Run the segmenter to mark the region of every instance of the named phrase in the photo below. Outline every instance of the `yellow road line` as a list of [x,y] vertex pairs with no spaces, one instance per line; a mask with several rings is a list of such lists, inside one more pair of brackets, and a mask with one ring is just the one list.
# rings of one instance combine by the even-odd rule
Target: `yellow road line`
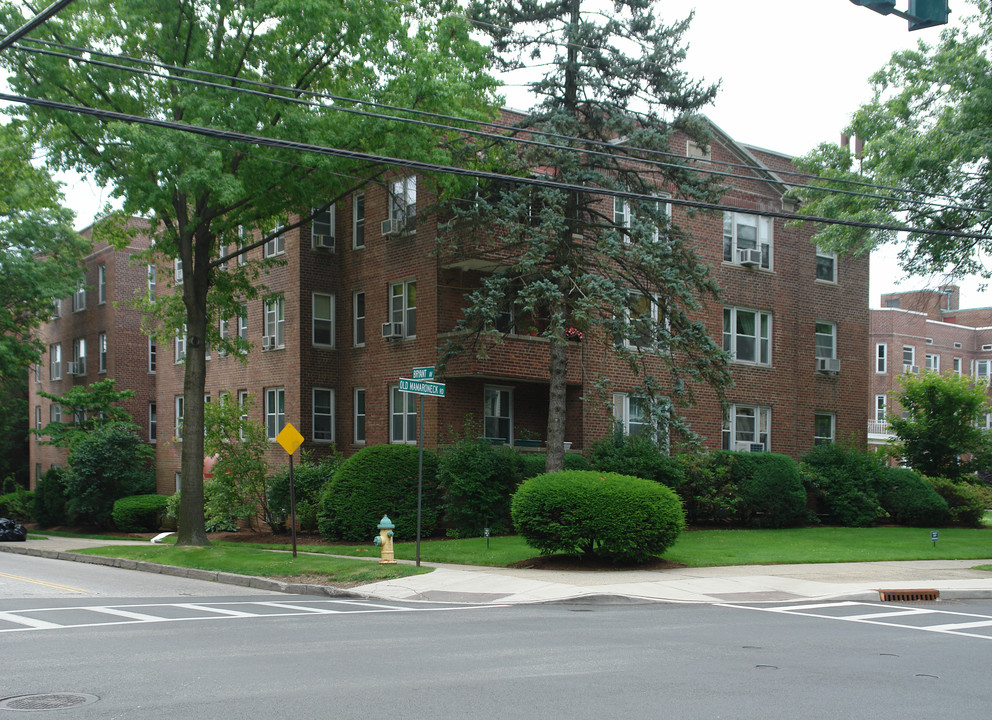
[[53,588],[86,594],[88,591],[82,589],[46,582],[24,577],[9,574],[0,572],[0,577],[12,579]]

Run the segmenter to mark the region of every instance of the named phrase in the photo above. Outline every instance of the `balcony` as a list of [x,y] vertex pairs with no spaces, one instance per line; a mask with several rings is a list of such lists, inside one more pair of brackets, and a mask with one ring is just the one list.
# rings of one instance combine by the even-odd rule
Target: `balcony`
[[883,444],[892,441],[895,437],[892,432],[887,421],[868,420],[867,432],[869,444]]

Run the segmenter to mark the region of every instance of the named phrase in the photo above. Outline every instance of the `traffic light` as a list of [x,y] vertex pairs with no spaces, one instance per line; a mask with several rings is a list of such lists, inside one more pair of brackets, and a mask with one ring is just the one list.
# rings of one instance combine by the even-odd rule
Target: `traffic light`
[[911,18],[909,22],[909,31],[928,28],[933,26],[947,24],[949,11],[948,0],[909,0],[908,14]]
[[881,1],[875,0],[850,0],[853,4],[866,7],[879,13],[885,15],[890,14],[895,8],[895,0],[885,0]]

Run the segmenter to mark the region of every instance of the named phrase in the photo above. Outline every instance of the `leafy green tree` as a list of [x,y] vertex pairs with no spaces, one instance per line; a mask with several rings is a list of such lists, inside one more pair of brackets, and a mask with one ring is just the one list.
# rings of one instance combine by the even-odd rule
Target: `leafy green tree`
[[[805,168],[825,178],[803,191],[805,214],[880,224],[905,223],[915,228],[992,235],[992,177],[988,131],[992,121],[992,4],[987,0],[969,0],[978,12],[960,26],[944,28],[937,43],[931,46],[921,40],[916,49],[895,53],[887,65],[872,76],[873,98],[856,111],[846,133],[863,141],[863,156],[858,159],[850,149],[824,143],[804,158]],[[992,271],[983,258],[992,246],[991,240],[911,233],[900,251],[900,262],[908,272],[923,276],[948,271],[958,275],[974,274],[989,279]],[[897,242],[896,233],[826,224],[817,235],[818,244],[836,249],[864,252],[884,242]],[[824,192],[813,187],[821,187],[846,193]]]
[[28,372],[26,367],[22,376],[0,380],[0,406],[5,410],[0,417],[0,477],[13,477],[18,484],[26,488],[29,484],[29,432],[24,420],[29,414],[27,383]]
[[459,344],[448,348],[452,354],[472,345],[480,355],[501,339],[506,316],[537,329],[549,344],[548,472],[562,469],[569,338],[602,339],[609,350],[643,375],[643,395],[658,424],[669,423],[689,434],[687,427],[667,405],[691,405],[695,383],[709,384],[721,391],[729,378],[723,353],[694,315],[702,298],[716,296],[717,288],[690,245],[687,233],[672,223],[664,200],[645,199],[668,192],[683,198],[715,201],[722,191],[712,180],[691,172],[677,158],[649,172],[630,159],[638,150],[670,152],[677,132],[705,146],[709,139],[706,123],[694,113],[711,101],[717,88],[689,80],[679,66],[685,55],[681,40],[689,19],[667,26],[656,21],[650,0],[620,0],[608,16],[575,0],[516,1],[473,2],[469,14],[492,39],[495,64],[508,70],[537,65],[547,69],[530,87],[540,102],[517,127],[521,135],[532,129],[556,135],[514,153],[492,146],[491,161],[512,167],[518,176],[540,174],[559,183],[608,188],[631,195],[616,201],[601,194],[505,183],[480,187],[473,203],[454,203],[455,230],[441,252],[498,266],[469,297]]
[[5,382],[12,378],[26,379],[29,366],[37,362],[44,348],[32,332],[51,315],[53,299],[69,296],[83,277],[80,261],[89,244],[72,229],[73,213],[61,205],[63,197],[58,184],[50,176],[47,169],[32,164],[34,148],[22,123],[14,122],[0,126],[0,381]]
[[40,396],[60,405],[63,421],[50,422],[40,430],[32,429],[32,433],[48,439],[41,442],[61,447],[72,447],[96,429],[110,423],[126,424],[137,430],[132,420],[132,415],[117,404],[135,396],[135,392],[131,390],[116,391],[116,380],[109,377],[86,386],[74,386],[61,396],[39,391]]
[[[8,50],[0,58],[11,73],[9,85],[24,95],[181,123],[379,155],[447,161],[458,144],[456,133],[443,139],[429,126],[398,126],[395,121],[340,111],[358,109],[353,102],[314,100],[313,92],[480,119],[492,117],[486,57],[481,47],[469,39],[470,24],[453,12],[455,0],[417,0],[402,4],[389,0],[283,0],[277,3],[248,0],[186,0],[150,3],[143,0],[95,0],[71,5],[32,33],[33,38],[93,49],[106,47],[150,65],[123,60],[130,70],[38,53]],[[157,254],[166,261],[177,260],[183,275],[157,309],[163,336],[186,332],[185,395],[178,544],[206,544],[202,484],[205,360],[207,346],[235,351],[241,340],[219,338],[219,320],[235,317],[242,303],[260,295],[258,264],[219,266],[219,255],[236,245],[243,229],[255,246],[309,220],[316,213],[386,170],[354,159],[196,136],[168,129],[103,119],[29,104],[22,111],[57,167],[93,174],[120,202],[124,214],[148,216]],[[0,9],[0,30],[17,28],[25,19],[10,3]],[[265,92],[242,81],[293,89]],[[239,79],[219,79],[192,75],[201,70]],[[437,190],[454,181],[441,178]]]
[[890,418],[890,426],[897,439],[894,451],[904,459],[906,464],[922,475],[956,480],[977,470],[986,470],[992,462],[992,433],[982,427],[987,413],[992,412],[986,383],[976,383],[968,377],[950,374],[940,375],[928,372],[917,375],[901,375],[901,387],[895,398],[906,413],[905,417]]

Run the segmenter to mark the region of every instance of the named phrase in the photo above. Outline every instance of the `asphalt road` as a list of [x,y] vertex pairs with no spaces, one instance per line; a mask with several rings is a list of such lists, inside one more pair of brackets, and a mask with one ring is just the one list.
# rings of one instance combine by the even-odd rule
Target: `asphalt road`
[[157,597],[74,596],[0,599],[0,647],[4,653],[0,683],[0,714],[12,704],[48,701],[75,705],[56,714],[68,718],[258,718],[262,717],[351,718],[727,718],[883,718],[984,717],[989,708],[988,660],[992,655],[992,601],[921,604],[859,603],[716,605],[538,605],[505,607],[357,601],[258,593],[229,596],[182,596],[178,592]]

